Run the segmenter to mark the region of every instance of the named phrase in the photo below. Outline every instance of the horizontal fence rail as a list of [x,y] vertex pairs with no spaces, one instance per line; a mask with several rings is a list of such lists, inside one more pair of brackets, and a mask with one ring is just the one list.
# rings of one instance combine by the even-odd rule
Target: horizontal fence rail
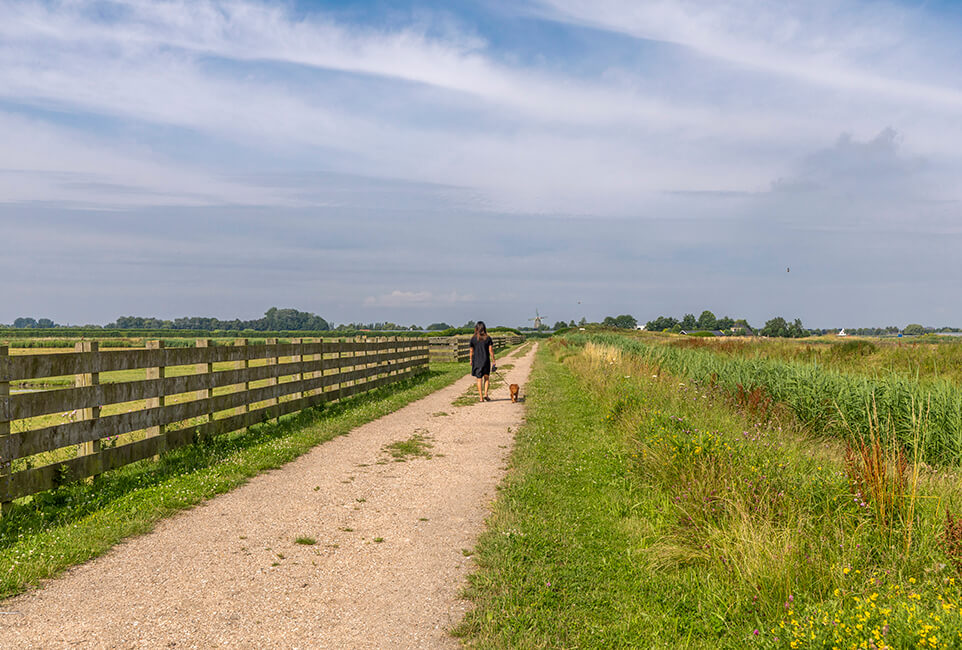
[[[404,379],[427,368],[430,346],[426,338],[380,338],[374,339],[332,340],[248,345],[246,339],[215,347],[210,340],[199,340],[194,348],[165,349],[161,341],[149,341],[146,349],[99,350],[97,342],[81,341],[71,353],[11,355],[6,347],[0,347],[0,503],[6,508],[12,500],[57,487],[63,483],[90,477],[205,438],[233,431],[325,402],[338,400]],[[48,389],[72,374],[74,387]],[[13,391],[19,386],[30,387],[30,392]]]
[[[453,336],[449,337],[429,337],[430,353],[430,361],[435,362],[461,362],[468,361],[470,357],[470,336]],[[519,335],[491,335],[495,351],[520,344],[524,339]]]

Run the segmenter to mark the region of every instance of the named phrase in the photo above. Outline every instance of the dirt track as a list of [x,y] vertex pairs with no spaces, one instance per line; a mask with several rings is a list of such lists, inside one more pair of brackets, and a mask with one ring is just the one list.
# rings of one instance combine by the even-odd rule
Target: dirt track
[[[456,408],[451,404],[474,380],[467,376],[447,388],[319,447],[283,468],[261,475],[242,487],[159,524],[154,532],[134,539],[30,593],[0,602],[0,624],[0,647],[15,648],[404,648],[457,647],[459,642],[447,633],[470,606],[458,597],[473,563],[463,550],[472,549],[503,473],[513,434],[523,419],[523,405],[509,402],[507,386],[491,392],[492,402]],[[386,444],[411,438],[417,432],[429,437],[432,457],[393,462],[384,450]],[[516,366],[504,373],[509,381],[525,385],[534,351],[520,359],[503,360]],[[295,543],[300,536],[315,538],[314,546]]]

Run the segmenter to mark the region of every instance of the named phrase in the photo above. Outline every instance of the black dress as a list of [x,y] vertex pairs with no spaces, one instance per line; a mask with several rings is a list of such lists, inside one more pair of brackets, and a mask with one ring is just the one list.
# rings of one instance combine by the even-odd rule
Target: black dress
[[493,342],[490,336],[480,339],[473,335],[470,341],[473,352],[472,368],[471,373],[473,377],[480,378],[491,373],[491,356],[489,352]]

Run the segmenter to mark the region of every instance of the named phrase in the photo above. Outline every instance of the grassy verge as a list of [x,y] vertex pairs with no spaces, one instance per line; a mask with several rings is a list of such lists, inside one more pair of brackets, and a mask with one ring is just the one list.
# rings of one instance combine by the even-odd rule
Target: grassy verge
[[644,648],[651,637],[648,616],[634,604],[645,583],[643,570],[632,559],[631,541],[620,533],[618,521],[610,515],[610,500],[624,491],[630,465],[619,441],[595,435],[604,411],[593,401],[584,400],[580,382],[542,347],[527,385],[527,424],[518,432],[510,472],[475,554],[480,570],[472,576],[469,595],[477,605],[455,633],[482,647],[616,647],[634,644]]
[[840,446],[811,440],[786,411],[761,420],[750,404],[738,403],[720,389],[694,386],[612,346],[569,346],[559,340],[544,346],[528,386],[527,423],[518,433],[510,471],[475,557],[480,565],[468,593],[477,605],[456,631],[474,646],[487,647],[872,648],[962,646],[962,525],[945,518],[962,504],[959,474],[902,463],[883,448],[875,458],[879,483],[872,485],[863,457],[845,457]]
[[429,373],[319,409],[311,409],[283,419],[279,424],[264,424],[173,451],[156,461],[142,461],[101,476],[92,484],[76,483],[20,501],[0,521],[0,597],[10,596],[75,564],[97,556],[125,537],[148,532],[159,519],[234,488],[261,472],[284,465],[319,444],[391,412],[463,377],[462,364],[432,364]]

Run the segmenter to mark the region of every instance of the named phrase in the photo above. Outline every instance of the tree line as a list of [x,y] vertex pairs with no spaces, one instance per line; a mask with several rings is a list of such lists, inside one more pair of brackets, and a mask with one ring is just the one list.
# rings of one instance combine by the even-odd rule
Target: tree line
[[727,315],[719,319],[710,310],[704,310],[697,319],[693,314],[686,314],[680,319],[669,316],[660,316],[646,323],[645,329],[649,331],[671,331],[678,332],[682,331],[713,330],[731,331],[732,329],[741,330],[745,333],[751,333],[753,330],[745,319],[733,319]]
[[685,315],[680,319],[669,316],[660,316],[646,323],[645,329],[649,331],[664,331],[677,333],[683,331],[720,331],[726,335],[747,335],[755,333],[763,336],[787,338],[799,338],[811,335],[810,331],[805,329],[800,319],[789,322],[784,318],[779,316],[768,320],[763,327],[756,331],[745,319],[736,319],[726,316],[719,318],[709,310],[704,310],[698,318],[690,313]]
[[288,308],[282,309],[271,307],[262,318],[251,320],[222,320],[211,317],[185,317],[168,320],[159,319],[154,317],[122,316],[112,323],[105,325],[105,329],[197,330],[210,331],[218,330],[229,331],[326,331],[332,328],[324,318],[311,313]]

